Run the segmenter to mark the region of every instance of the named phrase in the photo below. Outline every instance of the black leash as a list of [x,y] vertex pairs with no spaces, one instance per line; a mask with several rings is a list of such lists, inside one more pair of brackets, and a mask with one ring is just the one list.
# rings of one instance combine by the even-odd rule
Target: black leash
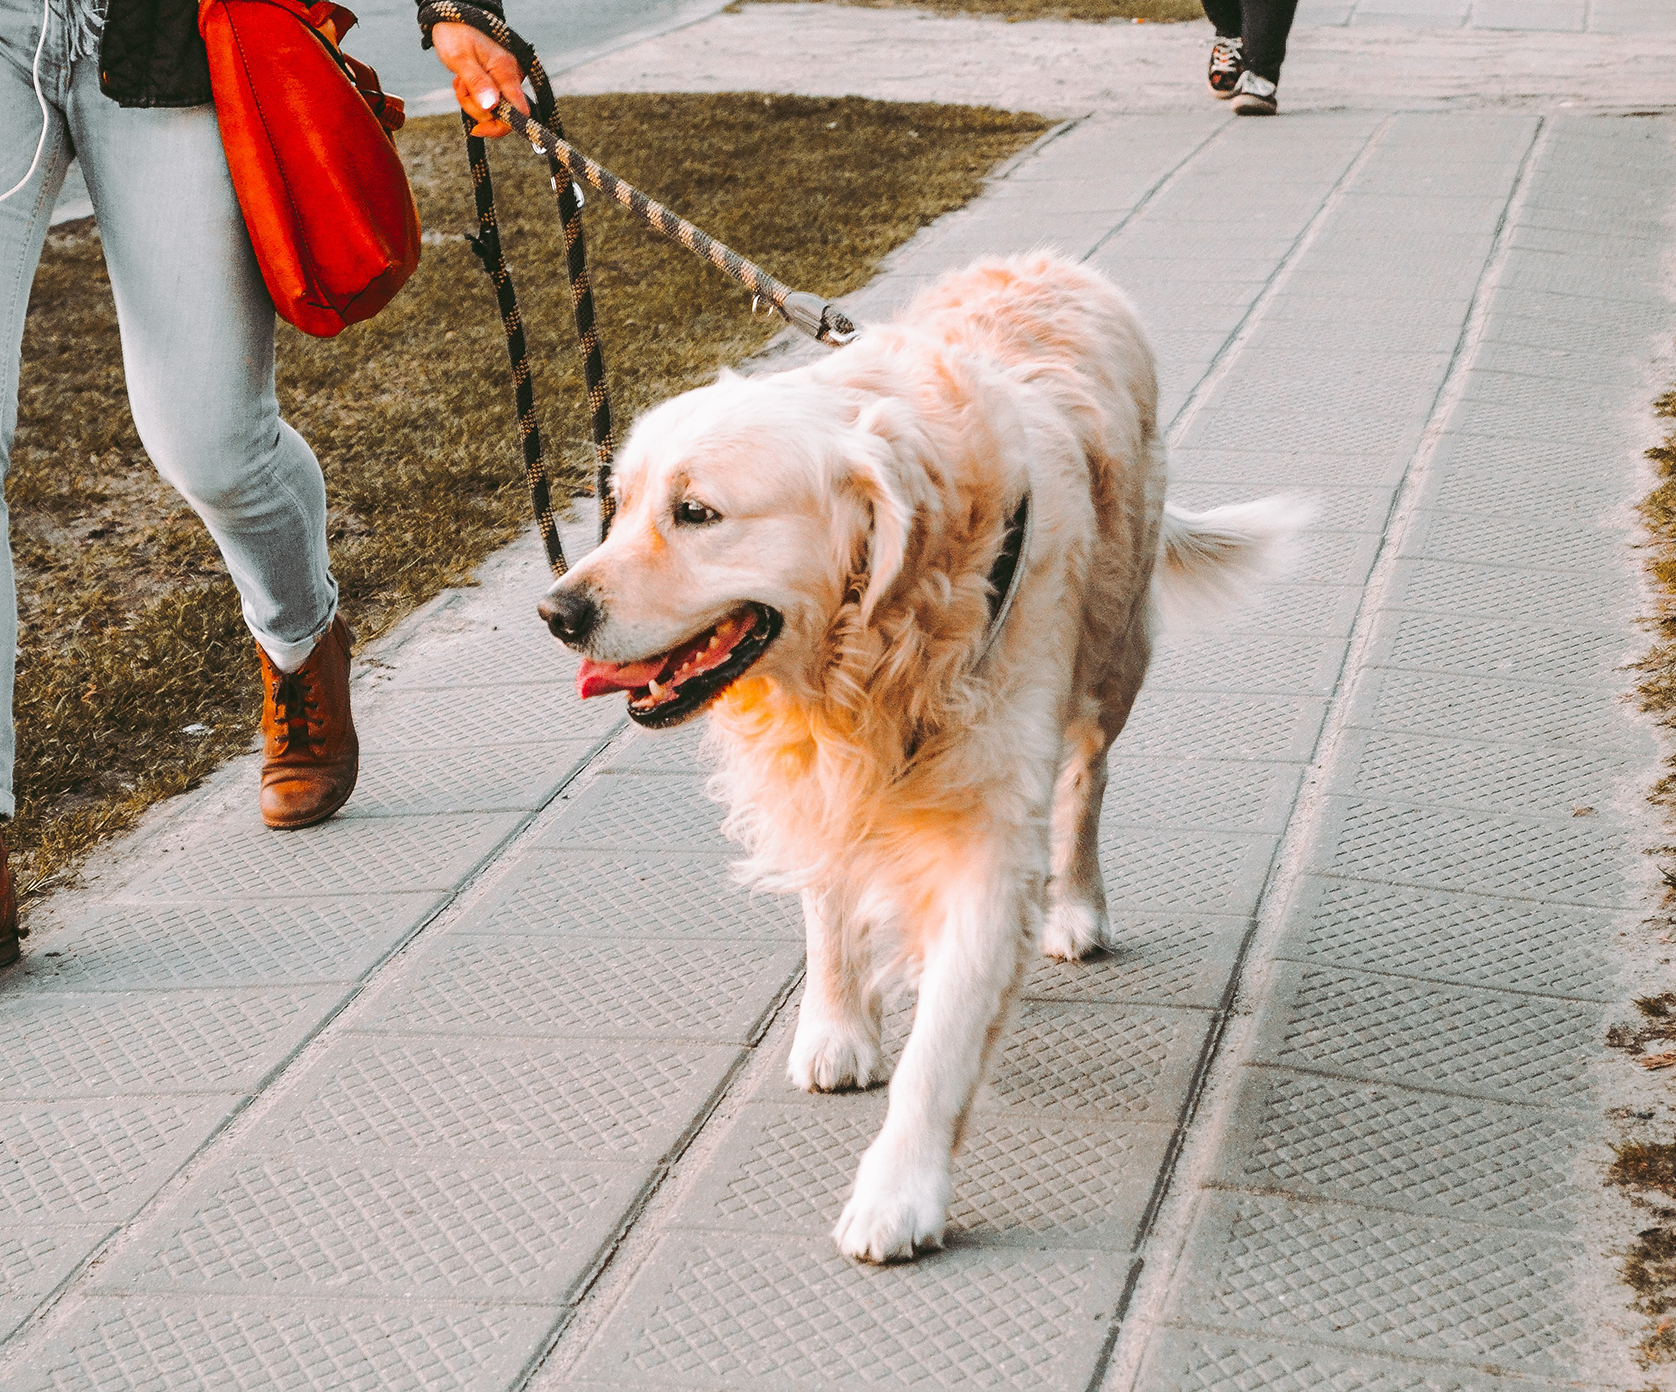
[[[432,0],[420,8],[418,18],[427,36],[437,23],[463,23],[480,31],[511,53],[529,80],[535,96],[535,116],[527,116],[502,99],[492,114],[523,136],[548,161],[551,185],[558,199],[567,256],[567,270],[580,343],[596,461],[595,491],[599,506],[601,541],[608,532],[614,510],[610,484],[614,445],[611,409],[586,262],[578,178],[603,192],[661,234],[695,252],[769,304],[797,329],[833,347],[853,339],[857,328],[836,306],[814,295],[792,289],[599,165],[564,140],[549,80],[534,49],[494,14],[458,0]],[[500,242],[484,139],[468,134],[475,123],[463,113],[480,232],[470,243],[494,283],[511,361],[519,428],[532,506],[552,570],[561,576],[567,567],[558,533],[535,410],[527,346],[515,293]]]

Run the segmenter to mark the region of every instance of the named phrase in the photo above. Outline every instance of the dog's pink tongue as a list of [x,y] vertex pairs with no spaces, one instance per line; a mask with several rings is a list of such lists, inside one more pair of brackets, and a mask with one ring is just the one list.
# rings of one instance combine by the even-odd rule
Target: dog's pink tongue
[[584,658],[577,672],[576,685],[579,696],[584,699],[619,691],[641,688],[659,676],[667,661],[666,655],[640,662],[618,665]]

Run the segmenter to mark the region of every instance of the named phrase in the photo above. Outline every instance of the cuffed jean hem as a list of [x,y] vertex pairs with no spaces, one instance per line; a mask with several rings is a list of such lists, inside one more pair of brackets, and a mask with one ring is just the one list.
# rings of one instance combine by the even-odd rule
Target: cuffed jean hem
[[302,667],[321,639],[327,632],[336,616],[336,606],[319,630],[305,641],[286,643],[252,629],[254,638],[269,658],[283,672],[294,672]]

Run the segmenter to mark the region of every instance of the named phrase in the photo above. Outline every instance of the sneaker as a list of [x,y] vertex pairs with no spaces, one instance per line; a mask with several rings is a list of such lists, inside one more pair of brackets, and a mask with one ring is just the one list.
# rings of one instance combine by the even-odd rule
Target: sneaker
[[1238,37],[1228,37],[1218,36],[1213,44],[1210,56],[1208,76],[1208,85],[1212,95],[1219,99],[1228,99],[1233,95],[1238,81],[1244,71],[1243,40]]
[[1234,112],[1240,115],[1275,115],[1278,109],[1276,84],[1246,69],[1241,74],[1233,89],[1231,105]]
[[0,841],[0,967],[17,961],[20,954],[20,931],[15,887],[4,844]]
[[280,671],[257,644],[264,685],[262,725],[264,756],[261,777],[261,812],[268,826],[285,830],[307,827],[329,818],[346,802],[355,785],[358,771],[358,742],[350,712],[349,674],[351,650],[349,633],[341,617],[336,618],[302,667],[292,674]]

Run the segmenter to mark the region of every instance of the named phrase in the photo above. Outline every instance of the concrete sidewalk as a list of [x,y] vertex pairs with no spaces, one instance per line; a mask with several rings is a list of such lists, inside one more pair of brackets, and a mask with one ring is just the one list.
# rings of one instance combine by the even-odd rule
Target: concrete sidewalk
[[1516,32],[1610,33],[1667,33],[1676,28],[1676,5],[1670,0],[1300,0],[1294,20],[1298,26],[1397,26],[1435,28],[1464,28]]
[[[1079,967],[1038,964],[958,1165],[950,1250],[907,1267],[869,1270],[838,1259],[826,1235],[885,1097],[795,1095],[783,1077],[802,959],[795,905],[735,891],[687,731],[657,739],[623,727],[618,703],[574,700],[570,664],[532,619],[544,569],[530,543],[411,620],[362,667],[363,785],[342,818],[287,836],[258,826],[250,760],[169,807],[84,891],[60,897],[0,984],[0,1383],[9,1388],[711,1389],[1453,1389],[1666,1386],[1627,1355],[1639,1326],[1613,1273],[1626,1215],[1602,1195],[1607,1107],[1640,1080],[1599,1042],[1615,1002],[1672,984],[1641,923],[1655,903],[1657,742],[1623,696],[1646,639],[1632,505],[1645,489],[1652,398],[1676,377],[1669,279],[1676,117],[1489,110],[1342,110],[1247,122],[1197,99],[1171,114],[1091,112],[1037,146],[977,202],[916,238],[853,307],[866,318],[972,254],[1052,242],[1110,271],[1134,296],[1159,349],[1177,500],[1192,507],[1294,489],[1322,502],[1301,569],[1225,630],[1170,639],[1113,758],[1103,851],[1122,952]],[[1668,1131],[1672,1109],[1653,1092],[1636,1104]]]

